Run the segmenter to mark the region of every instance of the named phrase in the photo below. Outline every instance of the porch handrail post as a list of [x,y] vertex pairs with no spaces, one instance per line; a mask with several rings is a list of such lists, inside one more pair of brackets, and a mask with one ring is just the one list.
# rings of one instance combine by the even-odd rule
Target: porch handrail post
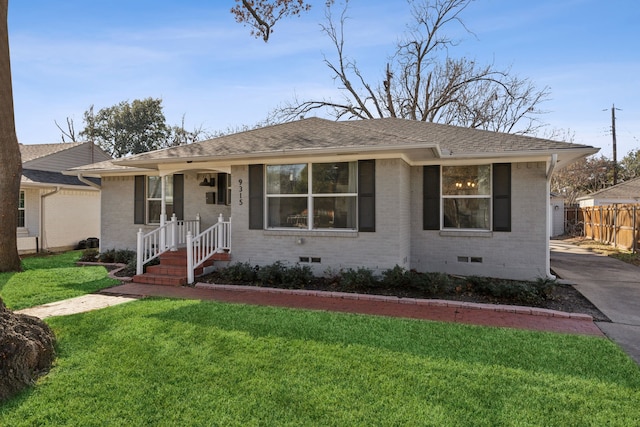
[[218,228],[216,245],[216,249],[220,249],[224,247],[224,223],[223,225],[224,219],[222,213],[220,213],[218,219]]
[[166,227],[164,227],[166,224],[166,219],[165,215],[160,214],[160,228],[161,228],[159,237],[160,239],[160,250],[163,251],[166,249]]
[[232,225],[232,221],[231,223],[232,218],[230,215],[228,222],[228,240],[227,244],[229,249],[231,249],[231,241]]
[[137,249],[136,256],[137,254],[136,270],[136,274],[140,276],[143,272],[143,232],[141,227],[137,233]]
[[195,234],[198,235],[200,234],[200,228],[201,218],[199,213],[197,213],[196,216],[196,223],[195,228],[196,226]]
[[173,213],[171,219],[171,245],[170,250],[172,251],[176,251],[177,249],[178,237],[178,229],[177,218],[175,213]]
[[187,231],[186,241],[187,257],[187,283],[191,285],[194,281],[193,255],[193,239],[191,231]]

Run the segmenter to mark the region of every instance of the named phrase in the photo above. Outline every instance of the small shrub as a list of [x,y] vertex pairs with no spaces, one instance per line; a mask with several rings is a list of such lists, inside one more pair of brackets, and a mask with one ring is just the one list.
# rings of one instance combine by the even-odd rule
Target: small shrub
[[114,263],[115,256],[115,252],[117,252],[113,249],[109,249],[109,250],[104,251],[98,255],[98,258],[99,262],[108,263]]
[[114,262],[117,263],[123,263],[127,264],[132,261],[136,259],[136,253],[135,251],[123,249],[124,250],[119,250],[115,251],[114,258]]
[[309,266],[304,266],[296,265],[289,268],[286,268],[283,273],[283,285],[289,288],[298,289],[303,289],[307,286],[313,281],[314,277],[312,270]]
[[448,274],[435,272],[421,273],[412,271],[412,279],[411,286],[430,295],[453,293],[456,286],[455,282]]
[[378,282],[372,271],[364,267],[360,267],[356,270],[350,268],[346,270],[342,270],[342,274],[341,285],[347,290],[371,289],[377,286]]
[[241,263],[235,263],[223,268],[217,270],[212,273],[219,280],[232,284],[249,284],[253,285],[257,278],[257,267],[253,267],[247,262],[243,262]]
[[99,254],[97,249],[92,248],[90,249],[84,249],[80,258],[79,257],[79,261],[84,262],[95,262],[98,260],[98,256]]
[[257,273],[257,278],[259,282],[263,285],[268,286],[276,286],[284,283],[283,279],[285,275],[286,266],[280,261],[277,261],[271,265],[260,267]]
[[385,270],[382,274],[382,278],[380,284],[387,288],[405,288],[413,287],[414,275],[412,272],[407,270],[397,265],[394,268]]

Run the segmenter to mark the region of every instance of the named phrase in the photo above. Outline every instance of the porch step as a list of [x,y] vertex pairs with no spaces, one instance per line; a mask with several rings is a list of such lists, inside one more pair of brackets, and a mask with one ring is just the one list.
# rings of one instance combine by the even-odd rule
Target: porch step
[[[131,281],[138,283],[152,284],[170,286],[183,286],[187,284],[187,258],[185,249],[181,249],[177,251],[171,251],[161,254],[159,258],[160,264],[149,266],[146,268],[146,272],[141,275],[135,275]],[[230,261],[231,257],[230,253],[217,253],[205,261],[202,265],[195,269],[194,274],[196,277],[204,274],[204,268],[214,265],[214,261]]]

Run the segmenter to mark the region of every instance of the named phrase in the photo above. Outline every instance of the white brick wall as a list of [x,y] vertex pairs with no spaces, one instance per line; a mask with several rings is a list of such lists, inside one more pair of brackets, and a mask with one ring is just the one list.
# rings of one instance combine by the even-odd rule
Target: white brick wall
[[[512,165],[512,232],[480,232],[476,233],[456,232],[426,231],[422,229],[422,167],[412,167],[412,248],[411,267],[419,271],[434,272],[528,280],[548,276],[548,230],[546,226],[548,189],[545,176],[546,170],[544,163],[518,163]],[[458,257],[475,257],[483,259],[481,263],[459,262]]]
[[[255,230],[248,230],[248,166],[232,167],[232,191],[235,196],[232,205],[233,215],[232,254],[234,262],[248,262],[252,264],[263,265],[279,261],[292,265],[298,262],[300,257],[316,257],[321,259],[321,263],[308,263],[318,275],[328,270],[336,271],[342,268],[353,268],[364,267],[376,270],[383,270],[398,265],[409,268],[409,230],[402,225],[409,223],[410,207],[408,196],[409,168],[402,160],[395,159],[376,161],[376,232],[371,233],[343,231],[311,231],[289,230],[285,231]],[[241,193],[239,179],[243,181]]]
[[[194,173],[185,173],[185,218],[193,218],[199,211],[205,228],[214,223],[219,213],[223,213],[226,219],[232,211],[232,262],[247,262],[258,265],[264,265],[279,261],[292,265],[299,262],[300,257],[321,258],[321,263],[308,263],[317,274],[341,269],[363,267],[380,271],[397,265],[422,271],[521,279],[534,279],[548,276],[548,229],[546,225],[548,202],[548,189],[545,176],[545,162],[512,164],[512,232],[489,232],[423,231],[422,226],[422,167],[410,167],[401,159],[376,160],[376,232],[369,233],[348,231],[248,230],[249,196],[248,165],[233,166],[231,172],[232,206],[209,205],[205,204],[205,193],[211,189],[198,186],[199,181]],[[103,178],[102,229],[101,250],[113,248],[135,248],[135,235],[140,226],[133,224],[134,177]],[[482,262],[459,262],[457,257],[481,259]]]
[[[146,232],[158,227],[148,225],[134,224],[134,177],[102,177],[102,198],[101,251],[112,249],[136,249],[136,234],[139,228]],[[220,213],[227,219],[231,211],[230,206],[206,204],[206,191],[216,191],[216,187],[201,187],[196,173],[189,172],[184,174],[184,219],[194,219],[199,212],[201,219],[201,231],[217,222],[217,218]]]

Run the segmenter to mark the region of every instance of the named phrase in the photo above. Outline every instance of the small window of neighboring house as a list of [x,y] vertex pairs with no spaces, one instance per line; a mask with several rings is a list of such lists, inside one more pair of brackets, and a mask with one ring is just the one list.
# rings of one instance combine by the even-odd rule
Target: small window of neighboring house
[[24,190],[21,190],[19,195],[18,210],[18,216],[17,220],[19,229],[20,228],[24,228],[25,226],[25,194]]
[[[157,176],[147,176],[146,208],[147,216],[146,220],[148,224],[160,224],[161,207],[162,199],[161,177]],[[167,219],[171,218],[173,211],[173,176],[165,176],[165,204]]]

